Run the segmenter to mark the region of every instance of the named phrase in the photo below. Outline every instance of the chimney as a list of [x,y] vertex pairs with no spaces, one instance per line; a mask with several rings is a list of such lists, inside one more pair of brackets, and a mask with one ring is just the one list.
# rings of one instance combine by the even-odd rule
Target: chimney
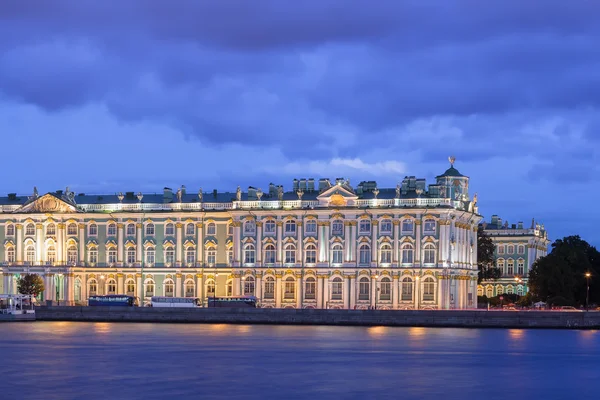
[[522,231],[523,227],[523,223],[521,220],[519,223],[518,221],[517,228],[517,229],[521,229]]
[[321,192],[326,190],[331,186],[330,182],[328,178],[323,178],[319,180],[319,191]]
[[183,185],[181,187],[182,196],[183,194],[185,197],[186,193],[186,187],[187,186]]
[[273,183],[269,183],[269,196],[272,197],[276,197],[277,195],[277,190],[274,184]]
[[257,194],[257,189],[249,185],[247,193],[248,195],[248,200],[256,200],[258,199]]
[[298,179],[294,179],[293,182],[293,191],[295,192],[297,191],[299,187],[299,183]]
[[163,201],[164,203],[168,203],[172,202],[173,198],[174,198],[172,189],[167,187],[164,187],[163,192]]
[[307,190],[313,192],[315,189],[315,182],[314,178],[309,178],[307,181]]
[[499,225],[499,219],[498,215],[492,215],[491,219],[491,223],[490,224],[494,227],[498,227]]
[[303,178],[299,180],[299,189],[304,190],[302,191],[307,191],[307,183],[306,179]]

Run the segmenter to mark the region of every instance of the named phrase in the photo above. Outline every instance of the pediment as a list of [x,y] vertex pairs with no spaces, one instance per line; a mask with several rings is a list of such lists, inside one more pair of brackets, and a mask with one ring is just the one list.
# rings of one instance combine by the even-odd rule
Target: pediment
[[346,187],[342,185],[335,185],[319,195],[317,198],[323,205],[335,206],[340,207],[350,205],[358,198],[355,193],[351,189]]
[[49,193],[31,200],[30,200],[21,207],[14,211],[14,213],[75,213],[79,212],[76,206],[50,193]]

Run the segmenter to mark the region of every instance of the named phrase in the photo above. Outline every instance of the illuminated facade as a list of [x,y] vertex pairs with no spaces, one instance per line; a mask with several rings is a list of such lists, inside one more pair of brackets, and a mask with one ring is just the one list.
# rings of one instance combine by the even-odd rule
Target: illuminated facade
[[15,292],[18,275],[28,272],[44,276],[46,289],[40,300],[56,300],[66,304],[83,304],[91,294],[129,294],[147,299],[153,295],[198,297],[206,303],[207,296],[255,295],[263,307],[314,308],[444,309],[476,307],[477,275],[476,230],[481,217],[477,213],[477,199],[469,196],[469,178],[462,175],[452,166],[427,187],[424,179],[407,177],[395,188],[380,190],[375,182],[363,182],[353,188],[347,180],[307,179],[294,180],[292,191],[272,184],[266,192],[250,187],[243,193],[239,188],[235,193],[207,192],[188,193],[183,186],[175,192],[167,188],[160,194],[76,195],[68,190],[26,197],[13,194],[0,199],[0,257],[3,275],[1,292]]
[[498,215],[493,215],[489,223],[483,222],[484,232],[490,236],[495,245],[496,266],[502,270],[502,277],[495,281],[483,281],[478,287],[478,296],[493,297],[507,293],[521,296],[528,292],[528,275],[534,262],[539,258],[547,256],[549,241],[544,225],[536,223],[533,219],[529,228],[525,228],[522,222],[510,225],[502,220]]

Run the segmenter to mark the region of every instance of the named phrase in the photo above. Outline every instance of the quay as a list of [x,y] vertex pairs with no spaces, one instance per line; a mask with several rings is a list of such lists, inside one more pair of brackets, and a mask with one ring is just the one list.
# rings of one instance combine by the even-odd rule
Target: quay
[[215,323],[240,324],[309,325],[370,326],[439,327],[489,328],[535,328],[558,329],[600,329],[600,312],[526,311],[442,310],[353,310],[299,309],[184,308],[92,307],[68,306],[50,306],[36,308],[37,321],[131,322],[170,323]]

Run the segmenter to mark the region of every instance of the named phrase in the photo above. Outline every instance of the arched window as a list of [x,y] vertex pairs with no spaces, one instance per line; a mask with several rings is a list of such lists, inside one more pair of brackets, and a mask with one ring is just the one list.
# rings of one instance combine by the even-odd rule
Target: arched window
[[195,297],[195,285],[193,280],[192,279],[188,279],[185,283],[185,297]]
[[154,265],[156,261],[155,256],[156,258],[155,248],[153,247],[147,247],[145,253],[146,262],[148,266],[152,266]]
[[67,227],[67,235],[72,236],[77,235],[77,224],[75,223],[69,223]]
[[287,264],[292,264],[296,262],[296,248],[294,244],[290,243],[288,243],[285,247],[285,261],[283,261]]
[[369,245],[365,243],[364,243],[360,245],[359,250],[359,264],[369,264],[371,261],[371,249]]
[[498,258],[496,262],[497,269],[498,267],[502,273],[502,274],[506,274],[507,273],[505,269],[505,260],[502,258]]
[[292,220],[287,220],[285,224],[285,234],[288,235],[292,236],[296,234],[296,221]]
[[52,265],[56,263],[56,249],[52,244],[50,247],[49,245],[46,251],[46,264],[48,265]]
[[209,222],[207,226],[207,235],[213,236],[216,235],[216,224],[213,222]]
[[97,281],[94,279],[90,279],[88,282],[88,295],[91,296],[95,296],[97,295],[98,287]]
[[209,247],[206,251],[206,260],[208,265],[210,266],[214,266],[216,263],[216,248],[214,247]]
[[435,264],[436,260],[436,250],[434,245],[430,243],[429,243],[424,246],[423,251],[423,258],[424,264]]
[[150,297],[154,296],[155,290],[155,284],[154,280],[151,279],[147,279],[145,283],[145,297]]
[[227,235],[229,236],[233,236],[234,232],[234,227],[232,223],[228,223],[227,226]]
[[276,231],[276,224],[274,220],[270,219],[268,220],[266,220],[264,224],[264,233],[267,234],[274,234]]
[[405,277],[402,279],[401,296],[401,300],[404,301],[413,301],[413,282],[411,278],[409,277]]
[[517,264],[517,274],[519,275],[523,275],[524,273],[524,260],[522,259],[518,259]]
[[193,266],[195,264],[196,260],[196,249],[192,247],[188,247],[185,251],[186,265],[191,266]]
[[512,259],[508,259],[507,262],[507,274],[509,275],[513,275],[514,273],[514,260]]
[[305,299],[311,300],[316,298],[316,281],[314,277],[307,277],[305,281]]
[[34,264],[36,260],[36,256],[35,247],[32,245],[30,245],[26,247],[25,252],[25,261],[29,264]]
[[423,224],[424,228],[424,233],[427,234],[435,234],[436,230],[436,221],[433,219],[426,219]]
[[116,281],[113,279],[108,279],[106,285],[106,289],[107,295],[112,295],[116,294]]
[[232,296],[233,292],[233,284],[232,280],[228,280],[226,283],[226,296]]
[[88,235],[91,236],[97,236],[98,232],[98,228],[97,224],[93,223],[91,223],[88,227]]
[[287,277],[285,281],[284,292],[284,299],[294,299],[295,297],[295,279],[291,277]]
[[193,223],[187,223],[186,226],[186,234],[187,236],[191,236],[195,235],[195,227]]
[[517,295],[519,296],[523,296],[524,290],[523,291],[523,286],[519,285],[517,287]]
[[367,220],[364,219],[360,221],[359,226],[359,234],[363,235],[372,233],[371,232],[371,222],[368,220]]
[[174,297],[174,283],[172,279],[166,279],[164,282],[164,296],[167,297]]
[[168,236],[174,236],[175,232],[174,225],[173,223],[167,223],[165,226],[165,235]]
[[114,247],[110,247],[108,250],[106,257],[106,260],[109,265],[112,265],[116,263],[117,261],[117,251]]
[[514,245],[508,245],[507,248],[507,253],[512,255],[514,252]]
[[518,248],[518,254],[524,254],[525,252],[525,247],[523,245],[519,245]]
[[504,287],[501,285],[497,285],[496,288],[496,295],[502,295],[504,292]]
[[308,235],[312,235],[316,234],[317,230],[317,224],[315,220],[311,219],[309,220],[307,220],[305,226],[305,233]]
[[492,286],[487,286],[486,289],[486,296],[489,298],[494,297],[493,294],[494,291]]
[[255,282],[254,277],[250,276],[247,276],[244,280],[244,295],[249,296],[250,296],[254,295],[255,289]]
[[135,296],[136,294],[136,292],[135,283],[133,279],[129,279],[125,282],[126,294],[129,296]]
[[407,243],[402,245],[402,252],[401,259],[403,264],[412,264],[414,259],[414,250],[412,245]]
[[380,287],[380,300],[390,300],[391,298],[391,282],[390,278],[386,277],[381,278]]
[[330,261],[334,264],[342,264],[343,262],[343,248],[341,244],[337,243],[335,244],[334,244],[331,251],[332,255],[332,261]]
[[254,235],[256,230],[256,225],[254,220],[246,220],[244,224],[244,234],[249,235]]
[[76,278],[74,282],[74,301],[77,303],[81,301],[82,301],[82,292],[81,288],[82,284],[80,279],[78,278]]
[[340,220],[334,220],[331,224],[331,234],[335,236],[338,236],[343,234],[343,222]]
[[136,231],[136,227],[134,223],[128,223],[126,227],[126,235],[129,236],[135,236]]
[[435,283],[433,279],[434,278],[428,277],[423,280],[423,301],[435,301]]
[[47,225],[46,230],[46,235],[48,236],[52,236],[56,235],[56,225],[53,223],[51,223]]
[[128,264],[134,264],[136,261],[136,251],[134,247],[130,247],[127,249],[126,256],[126,260]]
[[169,245],[165,249],[165,264],[168,266],[170,266],[174,264],[175,260],[175,252],[173,247]]
[[98,249],[95,247],[93,247],[89,249],[88,254],[88,262],[93,265],[97,264],[98,262]]
[[117,232],[117,225],[114,223],[109,223],[107,227],[107,235],[110,236],[116,236]]
[[13,247],[8,247],[6,250],[6,262],[10,263],[14,263],[15,261],[15,248]]
[[484,294],[484,290],[482,286],[478,286],[477,291],[477,296],[483,296]]
[[409,235],[413,233],[414,229],[414,225],[413,220],[409,219],[406,219],[402,221],[401,230],[402,234],[405,235]]
[[509,294],[514,294],[514,287],[512,285],[508,285],[506,289],[506,293]]
[[390,235],[392,232],[392,221],[389,219],[382,219],[380,223],[380,234],[383,235]]
[[152,223],[148,223],[146,226],[146,236],[154,236],[155,234],[155,225]]
[[305,263],[308,264],[312,264],[316,263],[316,259],[317,249],[315,245],[314,244],[310,244],[306,247],[305,252]]
[[35,225],[32,223],[30,223],[26,225],[25,235],[31,236],[35,235]]
[[6,227],[6,236],[14,236],[15,234],[15,226],[12,224],[8,224]]
[[342,278],[338,277],[336,277],[332,280],[331,289],[331,300],[340,300],[342,299],[343,291],[343,282]]
[[275,263],[276,259],[276,250],[274,245],[272,244],[267,244],[265,247],[265,253],[264,260],[265,264],[271,264]]
[[206,289],[207,297],[214,297],[215,295],[215,281],[211,279],[208,279],[206,283]]
[[274,299],[275,287],[275,281],[273,277],[270,276],[265,279],[264,294],[264,298],[267,299]]
[[362,277],[359,281],[359,300],[369,300],[370,298],[370,279],[366,277]]
[[226,249],[226,253],[227,261],[228,265],[232,265],[233,261],[233,248],[232,246]]
[[76,265],[78,260],[77,261],[78,257],[77,247],[74,245],[69,245],[67,249],[67,261],[68,265]]
[[381,246],[380,251],[380,263],[385,264],[390,264],[392,261],[392,248],[390,244],[386,243]]
[[254,264],[255,262],[255,247],[252,243],[248,244],[244,247],[244,263],[247,264]]

